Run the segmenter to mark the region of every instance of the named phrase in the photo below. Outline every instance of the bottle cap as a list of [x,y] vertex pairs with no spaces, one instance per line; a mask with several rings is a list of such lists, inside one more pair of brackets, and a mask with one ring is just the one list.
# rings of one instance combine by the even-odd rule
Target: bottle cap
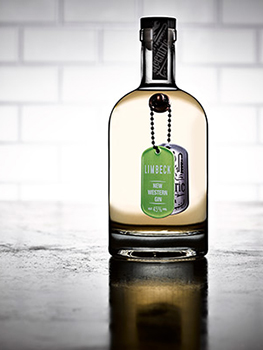
[[155,27],[156,24],[154,23],[158,22],[162,24],[167,24],[167,27],[172,29],[176,29],[176,18],[172,17],[142,17],[140,23],[141,21],[141,29],[147,28],[151,28]]
[[154,38],[154,33],[159,37],[160,32],[165,33],[164,36],[167,36],[167,39],[169,43],[173,42],[177,40],[176,23],[176,18],[170,17],[143,17],[142,16],[141,21],[140,40],[143,41],[149,42],[153,40]]

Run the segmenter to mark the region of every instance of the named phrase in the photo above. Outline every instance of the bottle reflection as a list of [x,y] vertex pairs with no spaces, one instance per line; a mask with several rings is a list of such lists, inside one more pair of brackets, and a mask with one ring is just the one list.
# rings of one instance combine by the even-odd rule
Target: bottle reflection
[[194,350],[199,349],[206,350],[207,288],[207,260],[203,259],[196,261],[192,261],[164,264],[152,264],[124,261],[118,261],[110,259],[110,296],[111,318],[111,349],[153,350],[166,349]]

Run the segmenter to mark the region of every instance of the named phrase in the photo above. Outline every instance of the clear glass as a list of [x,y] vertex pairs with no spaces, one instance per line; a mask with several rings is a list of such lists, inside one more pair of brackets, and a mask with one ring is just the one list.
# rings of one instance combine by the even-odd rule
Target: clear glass
[[[142,82],[139,88],[123,97],[115,106],[110,117],[109,128],[109,252],[114,256],[133,260],[156,261],[167,261],[204,256],[207,252],[207,121],[205,113],[199,102],[189,94],[177,88],[174,77],[174,45],[172,40],[169,41],[168,62],[169,79],[164,81],[150,79],[152,62],[151,61],[151,43],[142,42]],[[143,152],[151,146],[150,114],[149,101],[150,97],[157,93],[165,93],[169,98],[172,110],[171,143],[184,148],[188,153],[188,163],[189,203],[187,209],[175,215],[171,215],[164,218],[153,218],[145,214],[141,208],[141,157]],[[167,112],[154,114],[155,138],[156,145],[167,143]]]

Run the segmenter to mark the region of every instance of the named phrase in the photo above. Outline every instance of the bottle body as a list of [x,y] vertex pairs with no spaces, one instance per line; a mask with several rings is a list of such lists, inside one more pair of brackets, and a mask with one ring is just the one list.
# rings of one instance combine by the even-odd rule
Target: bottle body
[[[205,255],[207,251],[207,120],[203,109],[196,99],[185,92],[176,88],[172,89],[152,89],[148,88],[135,90],[120,100],[112,111],[109,127],[109,251],[114,256],[142,260],[159,260],[166,261]],[[164,93],[169,97],[172,113],[171,144],[176,145],[186,150],[188,157],[188,181],[187,188],[188,202],[185,209],[177,213],[161,218],[151,217],[143,212],[141,204],[141,158],[144,151],[151,146],[151,141],[149,107],[149,99],[155,93]],[[155,140],[157,146],[166,143],[167,127],[167,113],[160,113],[155,115]]]

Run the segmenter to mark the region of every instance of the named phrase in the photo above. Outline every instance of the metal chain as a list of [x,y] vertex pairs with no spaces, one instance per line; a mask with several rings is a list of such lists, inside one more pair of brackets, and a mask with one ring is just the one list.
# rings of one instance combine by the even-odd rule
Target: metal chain
[[[150,108],[150,116],[151,134],[151,142],[153,146],[153,149],[155,149],[156,153],[159,153],[160,151],[158,147],[158,146],[155,145],[155,139],[154,122],[154,112],[152,108]],[[168,105],[168,121],[167,138],[167,142],[170,143],[171,141],[171,107],[172,106]]]

